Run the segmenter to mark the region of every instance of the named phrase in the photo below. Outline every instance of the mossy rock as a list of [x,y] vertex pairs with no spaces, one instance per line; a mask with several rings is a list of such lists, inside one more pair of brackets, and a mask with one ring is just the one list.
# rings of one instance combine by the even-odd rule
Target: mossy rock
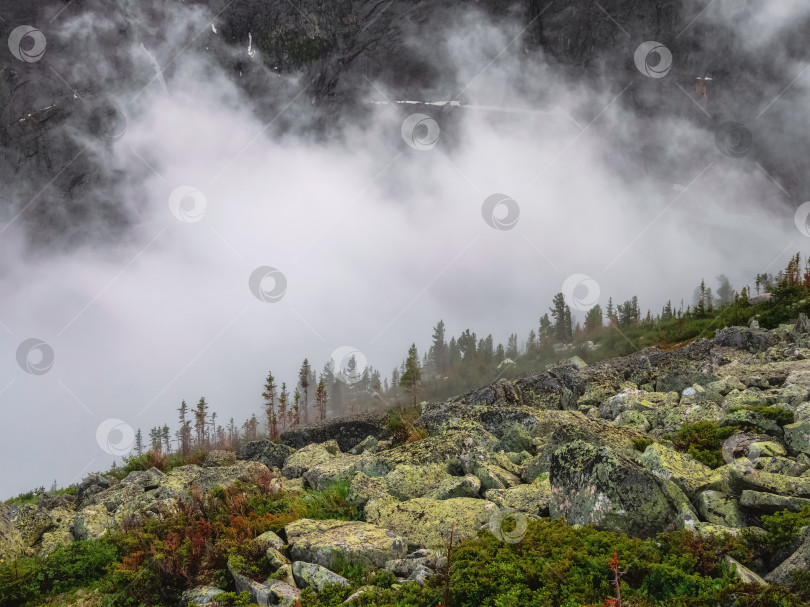
[[[10,518],[11,522],[18,531],[23,542],[26,547],[31,547],[41,538],[43,534],[54,526],[52,519],[48,512],[32,504],[27,504],[20,506],[12,506],[10,513]],[[70,516],[70,512],[66,512],[66,516]]]
[[738,493],[746,489],[787,496],[810,498],[810,478],[802,477],[792,477],[779,474],[775,474],[753,469],[752,467],[733,464],[726,467],[729,473],[729,482],[733,490]]
[[701,491],[710,488],[719,488],[721,478],[710,468],[699,462],[686,453],[679,452],[672,448],[660,443],[651,443],[639,457],[640,462],[648,469],[662,478],[670,479],[682,489],[690,499],[694,500]]
[[702,492],[698,498],[698,510],[702,518],[712,524],[716,524],[731,527],[740,527],[744,526],[745,522],[739,503],[734,497],[715,491],[709,490]]
[[319,443],[314,443],[305,446],[291,454],[286,460],[282,473],[284,477],[289,479],[302,477],[308,470],[318,465],[333,459],[336,457],[335,449],[329,449],[328,446],[332,447],[337,447],[336,443],[328,445]]
[[570,524],[589,524],[601,530],[611,530],[638,537],[647,537],[664,530],[673,528],[679,513],[655,476],[635,462],[614,452],[606,447],[597,447],[580,440],[576,440],[554,452],[551,459],[550,480],[552,491],[550,510],[552,518],[565,517]]
[[424,496],[431,499],[444,500],[461,497],[468,498],[474,498],[478,497],[481,489],[481,481],[474,475],[469,474],[464,476],[453,476],[443,480],[434,490]]
[[794,512],[799,512],[805,507],[810,506],[810,498],[804,498],[785,496],[750,490],[742,490],[740,500],[740,505],[754,510],[771,514],[778,511],[787,510]]
[[446,466],[441,464],[414,465],[406,464],[399,464],[385,477],[388,488],[387,492],[399,499],[405,500],[423,496],[437,489],[443,481],[450,479],[451,475],[447,471]]
[[810,421],[801,421],[786,425],[783,427],[784,433],[784,440],[790,450],[794,453],[803,453],[810,456]]
[[501,507],[514,509],[532,515],[542,517],[549,516],[549,509],[551,498],[551,485],[547,478],[537,483],[524,484],[505,489],[492,489],[485,492],[485,498]]
[[809,468],[807,464],[802,464],[795,460],[789,458],[777,456],[771,457],[767,457],[759,456],[754,463],[756,469],[771,473],[780,474],[797,477],[802,475]]
[[107,530],[113,524],[113,519],[106,507],[102,505],[95,505],[86,507],[77,513],[74,522],[74,537],[78,540],[97,539],[106,534]]
[[312,588],[317,592],[321,592],[327,584],[337,584],[348,587],[350,586],[348,580],[324,567],[317,564],[298,561],[293,563],[292,570],[295,581],[298,586],[302,588]]
[[405,540],[392,531],[366,522],[357,521],[300,519],[284,527],[289,547],[289,553],[293,560],[304,561],[318,564],[329,569],[333,569],[340,565],[352,564],[367,567],[384,567],[386,561],[404,557],[407,553]]
[[362,472],[356,472],[352,478],[350,484],[350,488],[346,500],[349,505],[362,508],[370,500],[381,495],[388,494],[389,484],[385,477],[370,477]]
[[486,525],[491,517],[499,509],[495,504],[487,500],[468,498],[453,498],[445,500],[438,500],[427,498],[418,498],[402,502],[389,497],[384,497],[368,501],[364,510],[365,519],[369,522],[393,530],[396,534],[407,538],[409,548],[440,548],[446,546],[450,529],[454,529],[454,541],[475,537],[479,529]]

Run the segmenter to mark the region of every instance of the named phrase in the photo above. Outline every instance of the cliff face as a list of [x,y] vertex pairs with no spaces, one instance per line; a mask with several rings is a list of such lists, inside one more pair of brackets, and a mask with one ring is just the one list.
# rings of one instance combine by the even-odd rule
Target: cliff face
[[[246,55],[248,42],[262,53],[268,67],[281,73],[303,71],[307,108],[322,108],[321,125],[334,123],[334,115],[356,104],[358,90],[368,90],[366,78],[381,81],[394,93],[413,99],[423,95],[451,99],[468,84],[456,81],[409,42],[415,35],[440,36],[445,28],[460,24],[462,11],[476,11],[495,23],[506,19],[525,28],[507,52],[531,63],[543,55],[575,81],[601,82],[617,91],[630,84],[619,102],[650,118],[683,115],[710,133],[727,120],[743,122],[754,131],[756,145],[749,158],[762,164],[797,202],[810,195],[806,184],[808,144],[792,126],[793,118],[779,103],[758,117],[796,77],[796,64],[807,59],[808,49],[801,43],[804,23],[792,23],[779,33],[779,48],[757,45],[735,34],[736,23],[722,23],[704,3],[693,0],[615,0],[598,3],[587,0],[484,0],[460,3],[402,0],[387,4],[368,0],[279,2],[210,0],[203,2],[216,17],[217,33],[200,30],[191,45],[231,72],[261,113],[273,116],[278,109],[266,103],[271,87]],[[21,216],[55,242],[77,243],[102,232],[116,239],[131,219],[110,193],[128,177],[116,171],[116,163],[103,150],[112,148],[126,113],[106,96],[111,93],[131,98],[156,78],[150,51],[165,47],[170,33],[161,30],[174,12],[175,4],[116,8],[99,0],[34,4],[17,0],[3,4],[0,35],[4,40],[18,24],[29,24],[50,33],[65,20],[83,15],[102,15],[106,26],[79,44],[65,45],[54,35],[48,37],[48,50],[42,62],[22,63],[6,52],[0,71],[0,179],[13,185],[16,201],[36,200]],[[632,57],[640,42],[658,40],[672,52],[673,64],[666,81],[640,78]],[[24,205],[4,198],[0,221],[9,221]],[[145,45],[142,57],[119,57],[116,50],[136,43]],[[171,79],[170,53],[158,59]],[[703,93],[696,78],[711,76]],[[93,144],[88,153],[81,141],[86,135]]]

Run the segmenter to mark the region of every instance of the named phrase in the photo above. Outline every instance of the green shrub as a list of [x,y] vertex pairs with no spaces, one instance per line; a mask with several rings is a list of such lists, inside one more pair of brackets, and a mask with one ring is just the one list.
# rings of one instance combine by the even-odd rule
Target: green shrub
[[753,406],[749,405],[730,408],[729,412],[733,412],[739,410],[744,410],[751,411],[766,419],[774,421],[781,426],[794,423],[794,413],[790,410],[785,408],[773,406]]
[[101,539],[81,541],[57,548],[47,557],[20,558],[0,565],[0,606],[19,605],[36,598],[65,592],[93,583],[105,575],[109,566],[120,557],[119,550],[111,542]]
[[787,510],[779,511],[772,515],[763,515],[761,518],[762,522],[762,526],[768,533],[766,540],[770,548],[776,550],[789,546],[796,537],[800,529],[810,523],[810,506],[805,506],[800,512],[792,512]]
[[258,607],[258,605],[251,601],[251,596],[249,592],[245,591],[240,593],[230,592],[226,592],[214,595],[213,599],[217,602],[220,607]]
[[632,440],[632,444],[637,451],[644,452],[648,446],[654,443],[655,441],[651,439],[644,437],[634,437]]
[[711,468],[717,468],[725,464],[722,452],[722,445],[725,440],[737,431],[734,427],[722,427],[715,421],[701,421],[693,424],[685,424],[673,435],[668,437],[673,443],[676,449],[687,452],[692,457]]

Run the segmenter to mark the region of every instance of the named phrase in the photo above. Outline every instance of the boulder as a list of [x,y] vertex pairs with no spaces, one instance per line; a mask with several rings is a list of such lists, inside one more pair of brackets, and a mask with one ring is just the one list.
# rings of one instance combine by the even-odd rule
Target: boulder
[[346,500],[348,505],[354,506],[362,508],[370,500],[387,493],[389,487],[388,482],[385,477],[380,477],[372,478],[362,472],[356,472],[352,478],[349,491]]
[[784,434],[784,440],[789,449],[795,454],[802,453],[810,456],[810,420],[804,420],[783,426]]
[[810,532],[805,532],[802,540],[798,548],[792,554],[773,570],[765,576],[765,580],[770,583],[788,586],[792,583],[791,575],[793,571],[802,570],[807,570],[810,566]]
[[[55,531],[49,531],[44,533],[40,540],[38,555],[43,557],[48,555],[53,552],[56,548],[73,543],[74,539],[73,534],[67,530],[57,530]],[[0,557],[0,562],[3,560]]]
[[114,477],[95,473],[87,476],[78,484],[76,496],[78,504],[83,504],[89,497],[108,489],[118,484],[119,480]]
[[430,498],[438,500],[443,500],[460,497],[464,497],[473,498],[478,497],[481,489],[481,482],[475,475],[466,475],[464,476],[452,476],[443,480],[435,489],[424,496]]
[[606,447],[597,447],[580,440],[575,441],[555,451],[551,459],[550,475],[551,493],[550,513],[552,518],[566,517],[568,524],[590,524],[601,530],[612,530],[638,537],[647,537],[676,526],[679,510],[671,502],[656,476],[631,460],[614,452]]
[[762,329],[753,329],[745,327],[729,327],[716,330],[714,340],[715,345],[747,350],[751,352],[758,352],[763,351],[777,344],[779,340],[772,332]]
[[788,496],[810,498],[810,478],[802,477],[793,477],[756,470],[752,466],[740,465],[727,465],[730,486],[737,494],[746,489],[773,494]]
[[352,416],[323,420],[304,426],[299,426],[281,433],[280,442],[297,449],[313,443],[320,443],[333,439],[337,440],[340,450],[346,453],[369,435],[379,440],[389,439],[392,435],[387,425],[387,417],[384,413],[369,412]]
[[87,506],[76,514],[73,526],[75,539],[79,540],[96,539],[104,535],[113,522],[112,516],[104,505],[94,505],[92,506]]
[[407,553],[405,540],[392,531],[366,522],[356,521],[298,519],[286,526],[285,531],[292,560],[311,562],[332,569],[339,565],[352,564],[368,567],[384,567],[386,561],[404,557]]
[[339,584],[348,587],[350,586],[348,580],[324,567],[311,563],[297,561],[292,564],[292,571],[297,585],[301,588],[312,587],[316,592],[320,592],[328,584]]
[[264,549],[273,548],[278,551],[282,551],[284,549],[285,543],[278,535],[271,531],[267,531],[254,539],[254,541],[260,548]]
[[375,437],[371,436],[367,436],[365,439],[353,447],[349,452],[354,455],[359,455],[365,452],[374,453],[378,451],[380,442]]
[[672,448],[660,443],[649,444],[639,458],[640,463],[659,477],[669,479],[679,486],[690,499],[694,500],[699,492],[709,488],[715,488],[720,480],[718,475],[711,469],[693,458],[688,454],[679,452]]
[[293,448],[287,445],[266,440],[261,440],[246,442],[240,449],[238,455],[238,459],[242,460],[255,461],[262,463],[271,469],[274,468],[282,469],[284,466],[288,457],[295,452]]
[[7,560],[16,558],[25,554],[27,546],[25,544],[19,530],[12,523],[10,514],[11,508],[0,502],[0,564]]
[[271,604],[281,607],[293,607],[297,604],[301,594],[300,590],[293,585],[281,580],[268,580],[265,584],[268,589],[270,594]]
[[203,462],[203,467],[215,467],[230,466],[236,463],[236,455],[233,451],[217,450],[212,450],[207,453]]
[[698,511],[703,519],[709,523],[731,527],[743,527],[745,523],[738,501],[731,496],[726,495],[716,491],[708,490],[700,494],[698,498]]
[[752,584],[760,586],[767,586],[768,584],[763,578],[746,567],[730,556],[725,554],[724,561],[729,568],[734,570],[737,578],[744,584]]
[[344,454],[333,458],[312,467],[304,473],[303,477],[305,487],[310,487],[318,490],[322,490],[332,484],[342,481],[350,481],[362,465],[364,456],[356,456]]
[[201,607],[206,607],[213,604],[213,597],[226,591],[216,587],[208,585],[206,586],[197,587],[184,591],[181,597],[182,605],[187,605],[190,601]]
[[483,494],[485,498],[503,508],[508,508],[536,516],[548,516],[551,502],[551,484],[547,477],[526,485],[519,485],[506,489],[490,489]]
[[9,512],[10,521],[19,532],[21,538],[26,547],[31,547],[41,538],[43,534],[54,526],[53,520],[48,512],[32,504],[28,504],[20,506],[12,506]]
[[337,444],[333,441],[330,443],[315,443],[307,445],[290,455],[287,459],[282,471],[285,478],[289,479],[302,477],[308,470],[318,465],[328,461],[334,459],[339,451],[335,448]]
[[389,473],[385,477],[388,489],[388,493],[400,499],[405,500],[424,496],[438,488],[442,482],[452,478],[443,464],[412,465],[406,464],[399,464]]
[[454,529],[454,541],[474,537],[498,509],[495,504],[487,500],[468,498],[452,498],[444,500],[438,500],[427,498],[418,498],[402,502],[390,497],[383,497],[369,501],[364,510],[365,519],[369,522],[391,530],[407,539],[409,547],[417,548],[421,547],[440,548],[447,543],[449,530]]
[[795,512],[799,512],[803,507],[810,506],[810,499],[797,497],[785,496],[750,490],[742,490],[739,505],[766,513],[772,513],[783,510],[789,510]]
[[229,558],[227,567],[233,578],[237,593],[248,592],[252,602],[257,604],[261,607],[267,607],[272,606],[270,589],[266,585],[251,579],[239,571]]
[[789,458],[779,456],[765,457],[761,456],[753,463],[756,469],[771,473],[782,474],[789,476],[801,476],[804,472],[810,468],[806,463],[802,463]]
[[767,418],[758,412],[746,409],[732,409],[720,422],[720,426],[739,426],[752,427],[761,432],[780,438],[784,435],[782,427],[773,420]]

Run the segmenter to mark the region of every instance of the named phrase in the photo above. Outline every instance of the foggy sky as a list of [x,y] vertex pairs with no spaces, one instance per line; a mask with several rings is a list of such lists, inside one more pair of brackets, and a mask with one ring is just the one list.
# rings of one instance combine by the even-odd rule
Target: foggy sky
[[[479,105],[557,112],[547,115],[458,109],[431,150],[412,149],[400,134],[408,106],[370,105],[362,118],[342,119],[327,140],[275,128],[279,122],[305,125],[310,118],[299,91],[307,84],[301,76],[265,73],[264,86],[281,115],[271,125],[200,43],[182,47],[215,19],[198,8],[170,10],[146,46],[162,65],[176,56],[168,70],[145,89],[110,84],[109,96],[126,108],[126,131],[109,145],[74,134],[89,154],[105,155],[107,168],[130,176],[108,195],[137,219],[125,238],[101,245],[106,236],[69,252],[32,249],[21,221],[0,223],[0,349],[7,364],[0,366],[0,445],[0,494],[7,497],[40,485],[66,485],[122,459],[104,451],[95,437],[103,421],[116,418],[144,431],[167,422],[174,431],[177,407],[205,396],[222,424],[260,414],[262,385],[268,370],[293,388],[304,356],[318,373],[337,347],[353,346],[387,377],[415,341],[421,355],[429,345],[432,325],[444,318],[449,337],[468,329],[503,342],[515,331],[522,343],[569,276],[583,273],[598,283],[601,306],[638,295],[642,309],[657,313],[668,300],[688,303],[695,285],[725,272],[737,290],[762,271],[777,272],[796,251],[808,252],[807,239],[795,227],[793,211],[802,201],[792,201],[752,160],[721,155],[712,129],[678,116],[638,116],[624,103],[628,85],[661,86],[635,70],[621,83],[610,77],[566,79],[539,53],[528,58],[511,44],[522,28],[518,23],[496,28],[474,11],[441,36],[427,29],[410,43],[446,73],[448,83],[462,83],[464,98]],[[66,80],[120,78],[120,65],[139,66],[141,76],[154,68],[137,40],[112,50],[95,45],[115,24],[86,16],[54,22],[48,34],[54,49],[74,44],[87,48],[88,62],[67,67]],[[736,40],[751,52],[779,53],[780,29],[810,8],[780,0],[779,6],[743,15],[721,2],[703,17],[743,33]],[[41,339],[54,349],[53,367],[43,375],[25,373],[15,360],[19,344],[29,338]],[[288,287],[278,303],[261,302],[249,289],[250,274],[261,265],[279,269]],[[769,111],[787,113],[795,126],[808,124],[808,79],[799,77]],[[511,196],[519,207],[519,219],[512,229],[496,230],[482,217],[482,204],[493,193]],[[199,221],[182,222],[170,210],[171,194],[184,185],[197,190],[205,208]],[[382,101],[388,92],[376,81],[357,94]],[[259,54],[247,57],[247,39],[241,48],[226,49],[263,71]],[[806,66],[783,51],[782,68],[798,75]],[[656,177],[641,162],[645,148],[655,153]],[[188,198],[177,214],[194,210]]]

